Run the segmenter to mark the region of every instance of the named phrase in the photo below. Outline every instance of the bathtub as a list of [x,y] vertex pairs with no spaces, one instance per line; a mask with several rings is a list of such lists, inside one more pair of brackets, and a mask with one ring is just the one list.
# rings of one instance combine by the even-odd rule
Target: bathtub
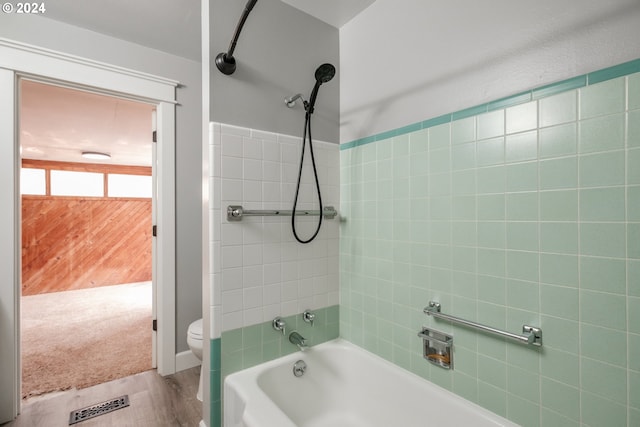
[[[229,375],[224,382],[224,427],[383,427],[472,426],[476,427],[493,426],[517,426],[511,422],[342,339],[336,339],[284,357]],[[306,363],[306,370],[302,376],[295,377],[293,366],[299,359]]]

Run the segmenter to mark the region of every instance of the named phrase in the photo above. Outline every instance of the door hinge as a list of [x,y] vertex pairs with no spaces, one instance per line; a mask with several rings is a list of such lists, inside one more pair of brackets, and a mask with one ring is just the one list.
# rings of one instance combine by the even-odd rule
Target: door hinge
[[157,236],[157,225],[153,225],[152,228],[152,236],[155,237]]
[[152,329],[153,331],[157,331],[157,319],[153,319],[152,322]]
[[157,131],[153,130],[155,131],[152,131],[152,142],[156,143],[157,141]]

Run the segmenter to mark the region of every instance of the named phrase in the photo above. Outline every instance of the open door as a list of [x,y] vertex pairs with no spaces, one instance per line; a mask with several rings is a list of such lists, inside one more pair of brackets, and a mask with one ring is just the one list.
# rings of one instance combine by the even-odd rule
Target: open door
[[154,173],[157,204],[154,210],[158,232],[155,238],[153,276],[156,287],[154,299],[158,330],[156,334],[158,374],[165,375],[176,373],[175,351],[175,130],[176,81],[49,50],[0,38],[0,207],[0,315],[0,423],[13,420],[19,414],[21,401],[20,384],[20,313],[19,309],[20,291],[20,270],[21,239],[20,232],[19,153],[17,141],[17,77],[27,75],[31,78],[97,92],[122,96],[155,104],[157,115],[156,174]]
[[[55,85],[21,76],[18,81],[18,135],[22,170],[20,176],[22,249],[21,260],[21,333],[22,396],[28,396],[75,385],[85,386],[153,368],[152,311],[155,300],[152,296],[153,245],[152,228],[154,196],[153,134],[151,130],[155,104]],[[96,292],[105,293],[91,304],[82,303],[72,310],[59,308],[82,295],[86,298]],[[121,323],[124,317],[113,314],[130,306],[129,321]],[[40,320],[48,320],[49,316],[61,316],[57,321],[39,324]],[[86,329],[70,331],[71,325],[85,325]],[[136,298],[124,296],[133,292],[145,292]],[[102,310],[92,310],[95,303],[103,306]],[[54,364],[56,368],[48,369],[42,364]],[[108,304],[112,297],[121,302]],[[52,305],[52,300],[67,296]],[[100,326],[109,323],[108,331]]]

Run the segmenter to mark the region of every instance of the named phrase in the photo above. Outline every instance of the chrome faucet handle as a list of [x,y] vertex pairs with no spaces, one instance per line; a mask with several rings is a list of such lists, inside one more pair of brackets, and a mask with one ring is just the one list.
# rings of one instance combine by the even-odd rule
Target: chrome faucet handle
[[272,326],[275,330],[281,332],[284,337],[285,333],[285,327],[286,325],[284,320],[280,317],[275,317],[272,322]]
[[311,324],[312,327],[316,316],[311,310],[308,309],[304,311],[302,315],[304,321]]

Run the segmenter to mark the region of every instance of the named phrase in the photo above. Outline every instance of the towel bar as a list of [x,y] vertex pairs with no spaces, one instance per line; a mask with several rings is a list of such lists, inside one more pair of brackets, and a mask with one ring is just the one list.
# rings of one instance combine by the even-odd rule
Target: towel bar
[[423,309],[424,313],[428,315],[446,320],[490,333],[508,338],[524,344],[541,347],[542,345],[542,332],[541,328],[525,325],[522,328],[523,334],[521,335],[484,325],[454,316],[446,314],[440,312],[441,308],[440,302],[430,301],[428,306]]
[[[292,210],[245,210],[242,206],[234,205],[230,205],[227,209],[227,221],[241,221],[244,216],[292,216]],[[323,209],[322,214],[325,219],[333,219],[337,214],[337,212],[333,206],[325,206]],[[296,216],[320,216],[320,210],[312,210],[296,209]]]

